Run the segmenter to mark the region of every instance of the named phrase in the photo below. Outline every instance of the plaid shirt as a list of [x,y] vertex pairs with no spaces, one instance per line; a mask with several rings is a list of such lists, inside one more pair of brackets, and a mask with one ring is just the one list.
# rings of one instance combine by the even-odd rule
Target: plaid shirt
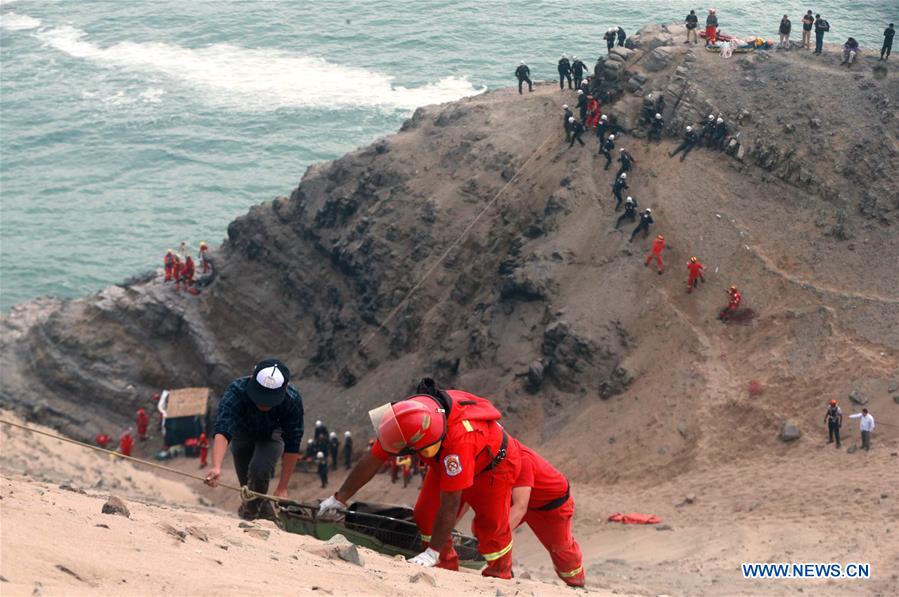
[[281,429],[285,453],[299,453],[304,427],[302,398],[299,393],[292,385],[288,385],[286,399],[279,405],[266,412],[260,411],[246,392],[249,377],[243,377],[232,382],[224,392],[219,404],[214,433],[224,435],[230,443],[236,432],[257,439],[270,439],[274,430]]

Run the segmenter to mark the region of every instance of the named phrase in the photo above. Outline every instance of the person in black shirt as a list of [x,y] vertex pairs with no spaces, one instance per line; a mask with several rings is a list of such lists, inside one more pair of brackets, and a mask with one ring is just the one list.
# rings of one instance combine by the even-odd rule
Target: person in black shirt
[[588,102],[587,98],[587,94],[583,91],[579,89],[577,92],[577,105],[579,110],[581,123],[586,121],[587,107]]
[[803,29],[802,38],[802,47],[806,49],[810,49],[810,37],[814,22],[814,17],[809,9],[802,19],[802,25]]
[[639,232],[643,231],[645,239],[648,235],[650,225],[654,222],[651,215],[651,208],[646,208],[640,215],[640,221],[637,227],[635,228],[630,237],[629,242],[632,242],[635,237]]
[[[289,385],[290,371],[280,360],[266,359],[257,364],[251,377],[243,377],[232,382],[225,391],[220,401],[215,425],[211,468],[204,479],[207,485],[215,488],[220,481],[222,464],[230,444],[239,484],[259,493],[267,494],[278,458],[282,459],[281,476],[273,495],[286,498],[288,485],[298,459],[303,430],[303,411],[302,398],[295,388]],[[259,517],[274,518],[274,511],[271,502],[254,499],[242,504],[237,512],[242,518],[251,520]]]
[[619,170],[616,175],[616,178],[627,172],[631,170],[636,161],[630,153],[624,148],[620,148],[618,160],[621,164]]
[[684,20],[687,34],[687,38],[684,44],[689,44],[692,36],[692,42],[695,46],[698,42],[697,32],[698,22],[698,17],[695,12],[695,10],[691,10]]
[[577,56],[574,56],[571,66],[571,71],[573,75],[575,88],[580,89],[582,80],[584,79],[584,73],[586,72],[587,68],[586,64],[580,60]]
[[566,78],[567,80],[569,89],[572,89],[571,64],[566,54],[563,53],[558,63],[558,67],[560,90],[564,90],[564,85]]
[[728,127],[723,118],[719,117],[716,121],[711,136],[710,146],[717,149],[721,150],[725,149],[725,144],[728,134]]
[[687,155],[695,146],[697,141],[697,137],[691,126],[687,126],[686,129],[683,141],[673,152],[669,153],[669,157],[672,157],[682,151],[684,151],[684,153],[679,160],[683,161]]
[[608,115],[601,115],[600,119],[596,127],[596,135],[600,142],[600,152],[603,141],[605,140],[606,133],[611,131],[611,126],[608,120]]
[[610,53],[612,49],[615,45],[616,38],[617,36],[617,32],[615,28],[608,29],[603,38],[606,42],[607,46],[607,51]]
[[339,440],[337,436],[336,432],[331,432],[329,436],[329,446],[331,458],[331,468],[336,471],[338,467],[339,451]]
[[656,113],[651,121],[650,130],[648,134],[648,139],[651,140],[655,139],[660,141],[664,127],[664,121],[660,113]]
[[824,34],[829,31],[830,27],[829,23],[818,14],[815,15],[814,27],[816,38],[816,48],[814,53],[819,55],[822,54]]
[[616,179],[612,186],[613,194],[616,199],[616,205],[615,210],[617,211],[620,207],[623,200],[622,195],[622,191],[629,188],[627,184],[627,173],[621,173]]
[[518,80],[518,88],[519,94],[522,94],[522,84],[526,81],[529,87],[529,92],[533,92],[533,87],[532,82],[529,76],[531,71],[522,59],[514,74]]
[[563,126],[565,133],[565,142],[570,141],[571,132],[570,127],[570,123],[569,119],[573,118],[573,114],[568,105],[566,103],[563,107]]
[[344,437],[345,437],[344,441],[343,450],[345,468],[349,470],[351,467],[353,451],[353,441],[352,436],[350,431],[345,431]]
[[894,23],[890,23],[884,32],[884,41],[880,53],[880,61],[886,61],[890,55],[892,44],[895,33]]
[[328,465],[327,458],[324,452],[318,451],[315,460],[317,467],[317,471],[321,484],[321,488],[325,488],[328,483]]
[[607,161],[605,165],[604,170],[608,170],[608,169],[612,162],[611,152],[615,147],[615,134],[610,134],[608,138],[603,142],[601,143],[600,152],[606,159]]
[[632,197],[628,196],[625,201],[624,206],[624,212],[618,219],[614,229],[618,229],[624,220],[630,220],[632,223],[636,218],[637,202]]
[[585,145],[581,138],[582,135],[586,129],[583,124],[572,117],[569,117],[569,127],[571,131],[571,137],[569,147],[572,147],[576,140],[581,146]]
[[791,22],[788,17],[789,16],[784,14],[779,26],[779,42],[778,47],[785,48],[789,48],[789,38],[791,31]]
[[828,426],[828,443],[837,442],[835,447],[839,449],[841,445],[840,436],[840,430],[843,418],[841,409],[837,404],[837,400],[831,400],[825,416],[825,421]]
[[618,26],[616,29],[617,39],[617,45],[620,47],[625,47],[625,41],[627,36],[625,32],[622,27]]

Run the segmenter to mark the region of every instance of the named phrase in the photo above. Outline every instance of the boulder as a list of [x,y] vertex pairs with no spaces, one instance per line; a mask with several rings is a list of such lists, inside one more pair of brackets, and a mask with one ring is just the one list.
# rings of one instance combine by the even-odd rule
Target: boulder
[[528,381],[528,386],[531,391],[536,391],[541,385],[543,381],[545,370],[545,366],[542,360],[537,359],[529,367],[527,375]]
[[644,64],[645,69],[651,72],[656,72],[664,69],[670,65],[674,54],[674,49],[667,47],[657,47],[650,52]]
[[634,50],[623,47],[615,47],[611,52],[609,57],[613,60],[619,59],[625,61],[627,61],[634,54]]
[[119,498],[115,496],[109,496],[109,497],[102,507],[101,513],[105,514],[114,515],[120,515],[130,519],[130,513],[124,502]]
[[781,439],[786,442],[787,442],[799,439],[801,435],[801,433],[799,429],[796,425],[789,421],[785,421],[782,428],[781,433]]
[[862,405],[866,405],[869,401],[868,397],[863,394],[857,389],[853,389],[848,396],[849,400],[857,404]]

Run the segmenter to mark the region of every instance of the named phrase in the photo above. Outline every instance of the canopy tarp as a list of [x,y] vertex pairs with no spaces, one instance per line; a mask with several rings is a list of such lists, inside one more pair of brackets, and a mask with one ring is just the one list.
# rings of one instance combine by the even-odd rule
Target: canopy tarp
[[208,409],[208,401],[210,393],[210,389],[206,387],[198,388],[184,388],[169,391],[165,406],[165,416],[170,419],[175,418],[191,416],[205,416]]

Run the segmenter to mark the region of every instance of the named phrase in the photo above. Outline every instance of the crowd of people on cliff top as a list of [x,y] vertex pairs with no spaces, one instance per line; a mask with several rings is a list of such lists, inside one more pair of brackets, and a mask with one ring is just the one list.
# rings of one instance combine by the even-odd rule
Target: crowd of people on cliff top
[[212,263],[208,254],[208,245],[202,240],[198,246],[199,270],[190,253],[186,241],[182,241],[177,252],[169,248],[163,258],[164,274],[163,284],[173,282],[175,291],[180,293],[182,289],[187,293],[195,295],[200,293],[199,287],[205,284],[201,283],[202,277],[212,272]]

